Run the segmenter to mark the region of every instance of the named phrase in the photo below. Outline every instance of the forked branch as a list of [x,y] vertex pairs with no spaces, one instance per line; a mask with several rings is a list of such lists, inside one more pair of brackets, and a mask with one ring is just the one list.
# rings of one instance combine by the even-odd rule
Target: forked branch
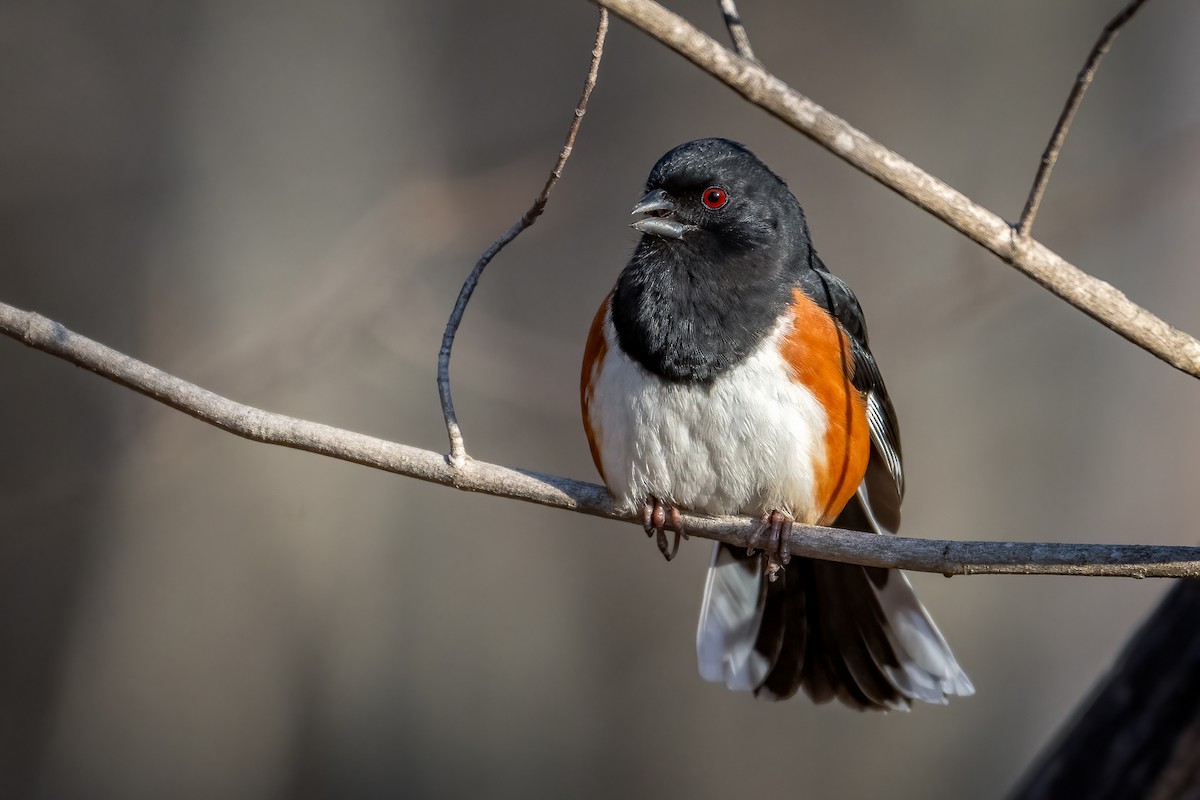
[[718,0],[728,30],[736,52],[743,58],[753,62],[759,63],[751,47],[748,35],[736,4],[735,0]]
[[1194,377],[1200,377],[1200,341],[1137,305],[1112,285],[1087,274],[1032,238],[1021,236],[1003,217],[978,204],[812,101],[754,62],[736,55],[683,19],[652,0],[591,0],[615,13],[687,59],[757,105],[987,249],[1064,300],[1163,361]]
[[[569,479],[468,460],[450,399],[448,367],[455,332],[481,271],[496,253],[541,213],[569,155],[594,82],[608,21],[602,10],[589,75],[564,147],[543,191],[517,224],[486,251],[467,280],[450,319],[439,357],[439,382],[452,450],[448,456],[236,403],[81,336],[44,317],[0,303],[0,333],[85,368],[209,424],[250,440],[294,448],[453,487],[631,522],[640,522],[639,516],[619,507],[603,487]],[[754,63],[729,52],[673,14],[647,0],[595,0],[617,11],[760,105],[980,243],[1104,323],[1186,372],[1200,375],[1200,344],[1134,305],[1113,288],[1084,274],[1033,240],[1017,236],[1003,220],[922,171],[783,84]],[[793,555],[883,567],[953,574],[1060,574],[1144,577],[1200,577],[1200,547],[944,541],[885,536],[796,525],[788,544]],[[693,535],[746,547],[759,527],[758,520],[743,517],[715,518],[683,515],[683,523]]]
[[1108,51],[1115,36],[1147,0],[1133,0],[1106,25],[1076,79],[1039,164],[1037,173],[1017,228],[1018,235],[1028,237],[1048,184],[1052,170],[1058,158],[1070,127],[1085,93],[1091,84],[1098,69],[1100,61]]
[[[471,460],[452,466],[444,455],[244,405],[220,396],[72,332],[45,317],[0,303],[0,333],[80,366],[204,422],[250,440],[293,448],[456,488],[640,524],[640,516],[619,508],[603,486]],[[1200,547],[947,541],[886,536],[796,525],[788,545],[793,555],[877,566],[949,574],[1056,574],[1143,577],[1200,577]],[[711,518],[685,514],[682,521],[692,535],[746,547],[759,525],[758,520],[745,517]]]
[[450,462],[452,466],[461,466],[466,460],[465,442],[454,410],[449,373],[449,368],[454,340],[468,303],[486,266],[503,248],[534,223],[544,210],[551,192],[560,178],[573,149],[574,143],[596,81],[608,27],[607,11],[601,7],[588,73],[563,146],[556,162],[542,190],[522,216],[485,250],[464,282],[447,323],[437,361],[437,384],[450,445]]

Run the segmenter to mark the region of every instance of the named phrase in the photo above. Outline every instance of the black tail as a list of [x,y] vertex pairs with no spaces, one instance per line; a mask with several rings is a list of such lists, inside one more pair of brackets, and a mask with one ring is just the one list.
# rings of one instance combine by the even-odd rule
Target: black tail
[[[902,572],[795,557],[773,583],[764,576],[765,556],[717,544],[706,587],[697,640],[700,671],[705,679],[726,683],[731,689],[752,690],[759,698],[781,700],[793,696],[800,687],[816,703],[837,699],[856,709],[907,710],[914,700],[944,705],[950,695],[971,695],[974,689]],[[858,527],[853,519],[839,519],[840,527]],[[863,513],[854,500],[845,514]]]

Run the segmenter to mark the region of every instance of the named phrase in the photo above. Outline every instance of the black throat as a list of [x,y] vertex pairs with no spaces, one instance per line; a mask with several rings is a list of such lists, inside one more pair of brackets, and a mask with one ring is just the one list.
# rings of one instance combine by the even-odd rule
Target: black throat
[[612,301],[612,318],[621,349],[648,370],[668,380],[707,383],[752,355],[791,301],[798,274],[807,260],[777,246],[742,248],[731,247],[702,230],[689,235],[690,241],[666,240],[646,234],[617,282]]

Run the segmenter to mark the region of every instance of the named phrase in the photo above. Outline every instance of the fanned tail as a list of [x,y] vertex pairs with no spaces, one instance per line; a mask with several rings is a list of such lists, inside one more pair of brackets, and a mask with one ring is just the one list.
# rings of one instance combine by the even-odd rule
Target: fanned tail
[[[731,689],[752,691],[761,699],[783,700],[802,689],[817,704],[835,699],[855,709],[908,710],[914,700],[944,705],[950,696],[969,696],[975,691],[931,617],[919,601],[903,572],[795,557],[774,583],[764,576],[764,555],[745,556],[743,551],[719,544],[715,549],[706,584],[697,639],[699,670],[706,680],[725,683]],[[874,529],[862,499],[854,498],[835,524],[841,528]]]

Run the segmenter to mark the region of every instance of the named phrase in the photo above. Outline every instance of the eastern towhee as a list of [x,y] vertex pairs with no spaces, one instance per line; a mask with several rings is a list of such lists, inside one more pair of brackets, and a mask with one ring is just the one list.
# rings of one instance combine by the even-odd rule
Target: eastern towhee
[[[704,678],[769,699],[785,699],[801,688],[817,703],[835,698],[856,709],[908,709],[914,700],[944,704],[949,695],[971,695],[974,689],[902,572],[787,556],[786,541],[793,521],[888,534],[898,530],[904,485],[896,415],[868,343],[862,308],[848,286],[825,268],[812,245],[802,208],[785,183],[743,146],[720,138],[683,143],[663,156],[651,171],[644,196],[633,209],[642,239],[592,323],[580,375],[583,418],[593,458],[611,493],[631,509],[642,509],[645,526],[669,560],[679,542],[679,509],[712,515],[749,514],[764,520],[753,551],[716,544],[706,583],[697,637],[699,671]],[[674,549],[667,549],[666,530],[675,532]]]

